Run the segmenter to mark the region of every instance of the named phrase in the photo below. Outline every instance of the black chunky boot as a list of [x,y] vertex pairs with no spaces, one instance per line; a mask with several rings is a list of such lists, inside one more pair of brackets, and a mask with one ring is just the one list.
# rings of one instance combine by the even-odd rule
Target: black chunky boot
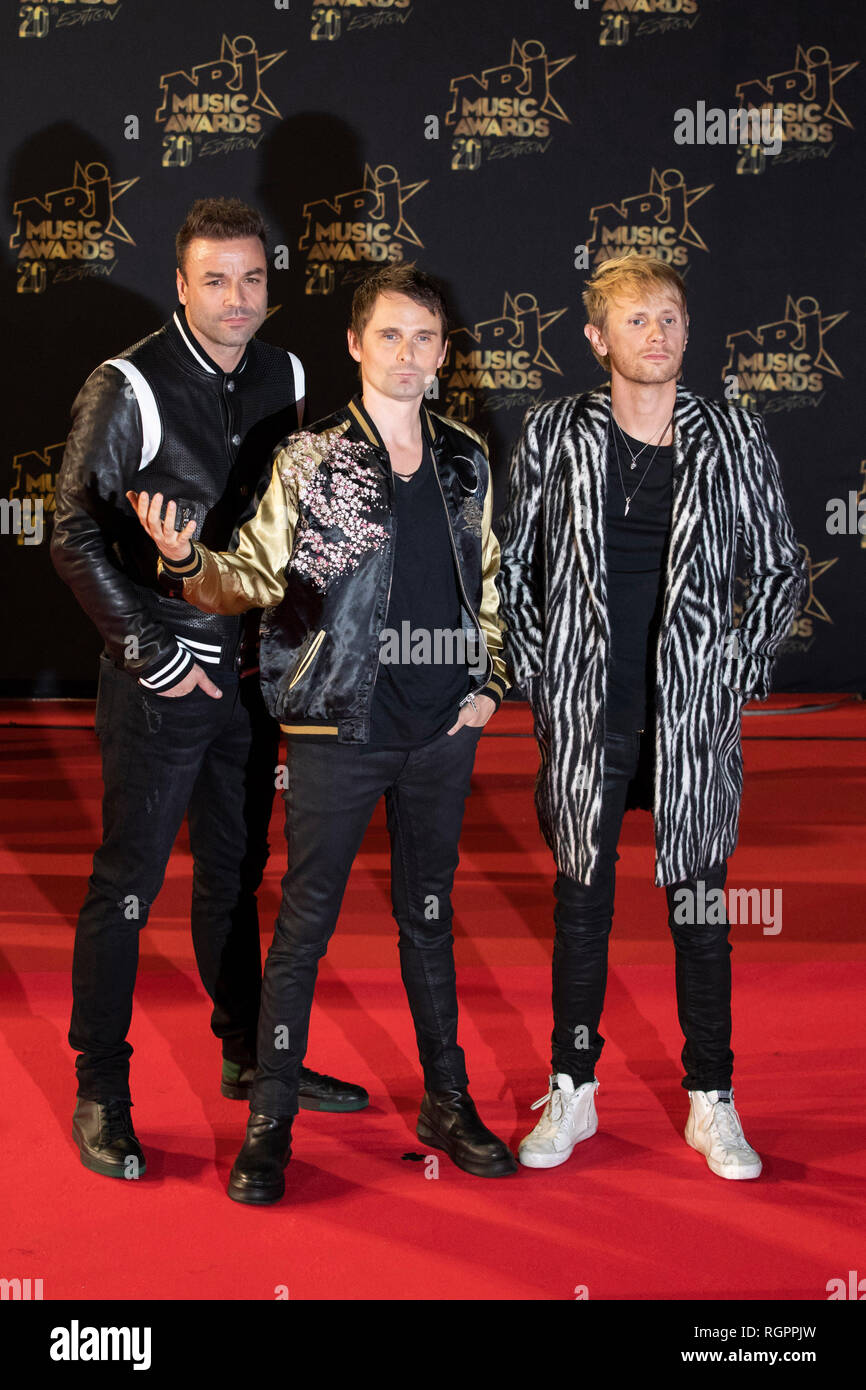
[[244,1143],[232,1168],[227,1193],[234,1201],[250,1204],[271,1204],[280,1200],[285,1190],[284,1170],[289,1161],[291,1150],[290,1142],[292,1118],[279,1118],[251,1113]]
[[445,1151],[458,1168],[475,1175],[485,1177],[500,1177],[518,1172],[518,1164],[507,1146],[483,1125],[466,1088],[443,1091],[425,1092],[416,1129],[418,1137],[425,1143]]
[[134,1132],[130,1114],[131,1102],[117,1100],[95,1101],[78,1098],[73,1117],[73,1137],[78,1146],[82,1164],[90,1170],[109,1177],[136,1179],[145,1174],[146,1168],[144,1153]]

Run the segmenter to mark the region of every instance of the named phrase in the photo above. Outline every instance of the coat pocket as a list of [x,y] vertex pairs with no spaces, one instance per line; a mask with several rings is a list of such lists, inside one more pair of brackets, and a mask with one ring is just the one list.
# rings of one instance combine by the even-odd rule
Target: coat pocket
[[289,690],[293,689],[308,672],[315,661],[326,635],[326,629],[321,629],[314,636],[302,653],[288,686]]
[[723,640],[721,659],[721,684],[732,694],[741,699],[741,685],[743,670],[743,657],[742,644],[737,627],[730,627]]
[[533,717],[536,737],[546,743],[549,736],[549,720],[547,711],[543,676],[538,675],[524,678],[523,686]]

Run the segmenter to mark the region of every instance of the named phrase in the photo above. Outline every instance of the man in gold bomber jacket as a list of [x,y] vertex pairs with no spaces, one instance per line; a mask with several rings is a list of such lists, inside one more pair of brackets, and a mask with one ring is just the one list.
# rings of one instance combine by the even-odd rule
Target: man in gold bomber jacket
[[193,541],[195,522],[176,531],[174,503],[129,494],[142,523],[161,549],[164,582],[205,612],[235,613],[262,606],[260,673],[266,703],[287,734],[286,833],[289,859],[275,935],[265,966],[254,1081],[246,1139],[230,1175],[229,1195],[239,1202],[267,1204],[282,1197],[316,975],[338,915],[349,872],[377,802],[384,794],[391,847],[391,884],[402,975],[413,1018],[426,1088],[416,1133],[471,1174],[494,1177],[517,1171],[509,1149],[482,1124],[469,1094],[464,1055],[457,1041],[457,1008],[450,898],[463,813],[479,735],[507,689],[496,586],[500,550],[492,529],[492,487],[486,448],[474,431],[427,410],[422,399],[445,355],[448,313],[439,287],[413,265],[397,264],[374,272],[355,290],[348,349],[360,366],[362,390],[345,409],[288,439],[276,454],[271,482],[231,553],[214,554]]

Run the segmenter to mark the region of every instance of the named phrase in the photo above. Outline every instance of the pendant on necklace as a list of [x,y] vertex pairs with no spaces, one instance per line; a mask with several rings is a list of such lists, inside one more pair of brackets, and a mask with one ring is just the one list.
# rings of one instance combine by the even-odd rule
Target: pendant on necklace
[[630,497],[626,497],[625,505],[624,516],[628,515],[631,498]]

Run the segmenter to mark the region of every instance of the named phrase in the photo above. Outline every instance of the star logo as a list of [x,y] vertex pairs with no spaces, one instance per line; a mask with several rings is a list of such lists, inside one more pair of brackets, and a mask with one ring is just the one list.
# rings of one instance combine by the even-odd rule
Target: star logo
[[523,351],[531,354],[532,364],[561,376],[562,370],[542,342],[543,333],[567,312],[567,308],[541,313],[535,294],[527,293],[514,295],[504,292],[501,316],[476,323],[473,328],[463,327],[456,329],[450,336],[460,354],[464,354],[482,349],[498,350],[506,347],[514,351]]
[[91,192],[97,184],[104,180],[108,181],[109,217],[104,226],[104,233],[118,241],[131,245],[135,245],[134,239],[115,215],[115,205],[121,196],[140,180],[137,176],[130,179],[114,182],[110,180],[106,166],[102,164],[89,164],[85,170],[77,161],[74,172],[73,186],[88,190],[91,194],[91,199],[95,202],[95,195]]
[[[711,184],[689,188],[681,171],[676,169],[668,169],[660,172],[653,166],[647,192],[622,199],[620,204],[608,203],[590,208],[592,232],[587,245],[592,248],[600,231],[651,224],[675,227],[678,241],[704,251],[709,250],[706,243],[691,223],[690,209],[715,186]],[[612,241],[614,248],[613,254],[622,249]]]
[[801,296],[798,300],[787,294],[783,319],[759,325],[756,331],[744,330],[726,335],[728,357],[725,371],[733,370],[737,354],[753,352],[757,349],[765,349],[768,353],[779,352],[806,354],[811,361],[813,368],[842,379],[843,373],[827,351],[824,342],[826,335],[847,316],[849,311],[828,315],[821,314],[819,301],[811,296]]
[[493,100],[534,98],[538,105],[538,113],[571,124],[570,119],[550,91],[551,80],[565,67],[574,60],[575,54],[556,60],[548,57],[544,43],[537,40],[527,40],[523,44],[512,38],[509,62],[501,66],[483,70],[480,77],[469,72],[451,80],[450,89],[453,94],[453,103],[445,117],[445,124],[452,125],[458,117],[462,103],[476,101],[485,96]]
[[548,58],[544,44],[538,41],[526,41],[522,47],[517,40],[513,39],[509,64],[521,66],[526,74],[525,80],[530,90],[532,85],[531,63],[544,63],[544,99],[539,108],[539,114],[548,115],[565,123],[572,123],[566,113],[550,92],[550,82],[562,69],[574,60],[575,55],[556,60]]
[[48,446],[42,451],[32,450],[14,456],[12,464],[15,480],[9,492],[10,498],[39,497],[50,502],[52,511],[56,476],[61,465],[66,443],[65,440],[56,444]]
[[255,94],[251,104],[252,109],[281,120],[281,113],[261,87],[261,78],[264,73],[286,54],[287,50],[264,55],[258,55],[254,41],[248,36],[237,36],[233,43],[226,35],[222,35],[220,56],[221,62],[230,61],[234,63],[237,75],[236,83],[228,86],[236,85],[238,89],[243,89],[243,72],[242,59],[248,55],[255,58],[255,73],[256,79]]
[[116,216],[115,205],[119,198],[140,180],[137,176],[128,180],[111,181],[107,166],[97,161],[84,166],[76,160],[72,185],[48,192],[41,198],[35,196],[18,200],[13,206],[13,213],[18,217],[18,224],[10,239],[10,248],[15,248],[22,233],[22,223],[25,218],[32,223],[42,219],[98,221],[104,234],[129,245],[135,245],[134,239]]
[[405,218],[404,209],[407,202],[426,186],[429,180],[424,180],[409,184],[401,184],[397,169],[390,165],[380,165],[375,170],[367,163],[361,188],[338,194],[331,200],[321,199],[305,204],[302,210],[307,222],[299,243],[299,249],[306,249],[313,238],[314,222],[324,227],[329,221],[352,222],[370,221],[384,223],[392,228],[394,236],[412,245],[423,247],[423,242]]
[[184,97],[195,91],[224,91],[248,97],[250,109],[279,120],[282,114],[262,89],[261,78],[274,64],[284,56],[287,50],[260,55],[252,36],[239,34],[234,40],[222,34],[219,58],[197,65],[189,73],[178,69],[159,78],[164,100],[156,113],[157,122],[165,119],[170,98]]
[[843,374],[824,347],[824,338],[830,330],[846,317],[849,311],[845,311],[832,315],[821,315],[819,301],[811,297],[803,297],[796,302],[789,294],[786,298],[785,318],[796,322],[800,330],[800,337],[794,345],[795,349],[807,347],[807,322],[814,315],[818,350],[813,359],[814,367],[841,378]]
[[794,68],[768,76],[765,81],[755,80],[738,84],[735,95],[750,105],[760,106],[770,103],[806,103],[820,105],[823,117],[849,128],[853,128],[852,123],[837,101],[835,91],[837,85],[859,64],[859,60],[834,66],[825,47],[814,46],[807,50],[797,44]]
[[801,611],[803,615],[811,616],[832,625],[833,621],[824,606],[814,595],[814,582],[838,561],[838,556],[829,560],[819,561],[813,561],[808,547],[801,543],[799,547],[803,555],[807,570],[807,593],[806,600]]

